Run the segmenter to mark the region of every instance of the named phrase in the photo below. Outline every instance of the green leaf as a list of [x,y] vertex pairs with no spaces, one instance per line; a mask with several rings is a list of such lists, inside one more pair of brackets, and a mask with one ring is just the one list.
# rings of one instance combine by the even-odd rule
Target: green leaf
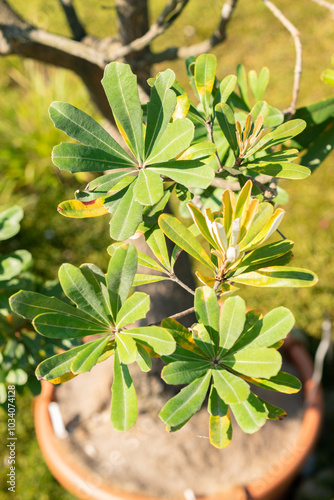
[[273,128],[278,126],[282,124],[284,121],[284,116],[282,112],[278,109],[271,106],[269,106],[269,115],[267,119],[264,124],[265,127]]
[[132,151],[139,164],[143,160],[144,154],[144,149],[142,125],[143,121],[143,114],[139,98],[137,84],[137,77],[133,74],[129,65],[118,62],[111,62],[106,66],[102,83],[113,113],[121,132],[125,135]]
[[60,283],[67,297],[71,300],[82,310],[104,325],[108,327],[110,323],[103,304],[100,299],[96,295],[94,287],[86,278],[81,269],[77,268],[70,264],[63,264],[59,270],[59,277]]
[[176,345],[174,340],[172,336],[168,331],[161,327],[155,326],[144,326],[146,327],[132,328],[127,330],[127,334],[131,335],[133,338],[141,343],[150,347],[159,355],[168,355],[173,353],[175,349]]
[[171,318],[167,318],[162,321],[161,326],[167,330],[173,337],[177,341],[178,346],[182,347],[186,350],[192,351],[190,353],[196,352],[202,358],[203,356],[201,351],[197,347],[193,340],[191,331],[175,320]]
[[260,387],[274,391],[289,394],[293,394],[299,392],[302,387],[301,382],[294,376],[288,373],[280,371],[278,374],[272,377],[268,380],[265,380],[253,378],[246,379],[252,383]]
[[219,343],[220,347],[219,355],[220,355],[229,350],[237,340],[243,331],[246,318],[246,305],[244,301],[241,297],[237,296],[235,297],[229,297],[225,302],[220,315],[219,327],[220,341]]
[[266,409],[257,396],[250,392],[248,399],[236,404],[231,404],[231,409],[238,424],[243,431],[244,432],[250,434],[257,432],[266,422],[268,413]]
[[295,180],[308,178],[307,177],[312,173],[307,167],[297,164],[287,162],[277,163],[279,162],[271,163],[263,163],[259,164],[255,162],[247,166],[258,173],[263,174],[274,177],[280,178],[291,179]]
[[220,449],[226,448],[230,443],[232,438],[232,425],[229,413],[228,411],[225,416],[214,416],[210,415],[209,426],[209,433],[210,443],[217,448]]
[[8,209],[0,212],[0,241],[6,240],[12,237],[18,233],[20,229],[20,222],[24,216],[22,208],[17,205],[14,205]]
[[238,155],[238,145],[236,135],[236,130],[234,114],[231,108],[225,103],[222,103],[217,105],[215,109],[218,122],[236,158]]
[[194,72],[195,84],[197,89],[198,95],[204,111],[207,117],[209,116],[209,108],[210,100],[215,80],[215,76],[217,64],[217,58],[212,54],[203,54],[196,58]]
[[149,169],[141,169],[139,173],[138,179],[136,183],[134,188],[133,195],[136,201],[143,205],[151,206],[158,202],[162,198],[163,194],[163,182],[160,176]]
[[200,142],[192,145],[181,154],[178,158],[178,160],[188,161],[190,160],[207,158],[216,152],[216,148],[215,144],[208,142]]
[[112,425],[116,430],[123,431],[130,429],[136,422],[138,414],[137,398],[132,378],[131,377],[127,366],[120,362],[118,353],[116,348],[115,352],[114,369],[114,377],[112,387],[111,419]]
[[270,219],[273,214],[273,206],[268,203],[264,202],[259,204],[257,213],[256,213],[252,223],[244,238],[240,241],[240,249],[242,252],[245,248],[247,249],[252,247],[252,243],[255,238],[259,235]]
[[173,84],[175,80],[175,74],[170,68],[159,74],[151,91],[151,95],[150,100],[147,105],[147,124],[145,142],[145,157],[149,156],[153,147],[157,143],[164,132],[172,116],[176,106],[176,94],[170,88]]
[[254,153],[283,143],[302,132],[306,126],[305,120],[295,119],[284,123],[276,128],[275,130],[266,135],[254,146],[247,151],[246,158],[254,154]]
[[209,333],[203,324],[198,323],[192,326],[192,333],[193,339],[198,348],[202,351],[202,354],[205,358],[214,359],[216,354],[216,349],[213,341]]
[[224,366],[234,371],[250,377],[267,378],[277,375],[281,367],[282,361],[281,355],[274,348],[248,348],[238,352],[221,360]]
[[108,335],[95,341],[85,344],[85,348],[80,351],[75,357],[71,364],[71,369],[72,373],[77,374],[86,372],[91,370],[97,363],[99,358],[104,351],[111,337]]
[[164,268],[157,262],[149,256],[137,250],[138,256],[138,265],[161,272],[165,273],[166,272]]
[[142,205],[135,200],[134,195],[134,182],[129,187],[126,193],[121,200],[110,222],[110,235],[112,239],[119,241],[123,241],[133,235],[138,227],[138,226],[142,220]]
[[286,307],[279,307],[274,309],[264,316],[264,317],[261,321],[261,328],[256,338],[250,343],[249,348],[255,348],[269,347],[280,340],[285,338],[292,329],[295,321],[291,312]]
[[0,283],[2,281],[9,280],[17,275],[26,269],[31,265],[32,261],[32,257],[30,253],[26,250],[17,250],[5,256],[0,256]]
[[213,248],[217,248],[217,245],[210,232],[208,228],[206,220],[204,216],[200,210],[194,205],[192,203],[188,203],[187,205],[195,224],[202,235],[210,244]]
[[195,307],[195,312],[198,322],[203,324],[209,333],[212,341],[217,349],[219,345],[219,316],[220,308],[217,300],[215,291],[211,288],[204,286],[206,287],[196,288],[194,305]]
[[237,82],[237,77],[234,75],[228,75],[220,82],[219,89],[215,98],[215,103],[226,103],[228,99],[233,91]]
[[117,156],[115,156],[102,150],[78,144],[70,143],[61,143],[53,148],[52,155],[52,161],[59,169],[68,171],[72,173],[81,172],[102,172],[110,169],[121,168],[132,170],[134,169],[134,165]]
[[106,283],[105,276],[99,268],[93,264],[84,264],[80,266],[80,269],[85,278],[93,288],[95,295],[99,301],[102,305],[104,309],[109,323],[112,316],[109,295],[106,287]]
[[119,311],[126,300],[130,291],[137,268],[137,252],[135,246],[128,244],[123,244],[117,248],[109,262],[108,270],[106,276],[106,282],[109,293],[110,300],[113,318],[116,319],[118,311]]
[[146,165],[150,165],[158,163],[166,162],[171,159],[175,158],[189,147],[194,135],[194,125],[188,118],[176,120],[175,122],[169,123],[164,133],[159,140],[154,146],[150,154],[145,162]]
[[274,259],[285,255],[290,252],[293,247],[293,242],[289,240],[280,240],[256,249],[248,253],[242,258],[238,267],[239,269],[243,269],[249,266],[255,266],[259,267],[265,263],[270,261]]
[[261,100],[264,94],[269,82],[269,70],[267,67],[263,67],[258,77],[257,76],[254,70],[251,70],[248,74],[248,78],[251,90],[254,96],[254,97],[257,101]]
[[75,316],[83,320],[93,321],[100,326],[99,322],[86,313],[54,297],[48,297],[36,292],[24,291],[20,291],[10,297],[10,305],[13,311],[23,317],[32,321],[37,316],[46,312],[53,313],[57,313],[66,315]]
[[303,165],[309,168],[313,173],[333,150],[334,146],[334,125],[331,124],[326,127],[326,131],[319,135],[308,149],[306,153],[302,158]]
[[141,371],[146,372],[150,371],[152,367],[152,361],[150,356],[144,347],[139,344],[136,344],[137,348],[137,354],[136,361]]
[[262,116],[265,123],[269,115],[269,105],[264,101],[258,101],[254,106],[251,111],[251,115],[254,122],[258,116]]
[[132,363],[136,361],[137,355],[137,351],[136,342],[132,338],[130,334],[129,335],[127,330],[125,333],[117,332],[115,335],[117,349],[121,362],[127,365]]
[[321,79],[327,84],[334,86],[334,70],[332,69],[326,69],[321,75]]
[[143,274],[136,274],[134,278],[133,285],[135,287],[143,285],[157,282],[170,279],[166,276],[153,275]]
[[211,368],[212,364],[210,361],[202,359],[204,361],[179,361],[173,362],[165,366],[161,372],[161,376],[167,384],[175,385],[182,384],[188,384],[201,377],[205,375],[207,371]]
[[160,163],[156,166],[150,166],[149,169],[157,174],[165,176],[189,188],[204,188],[208,187],[213,179],[215,174],[213,169],[204,163],[199,159],[186,161],[182,160],[171,161],[164,163]]
[[69,350],[53,356],[43,361],[38,365],[35,373],[38,380],[51,380],[57,383],[57,379],[66,374],[71,372],[71,363],[79,353],[83,350],[85,350],[88,344],[84,344],[73,348]]
[[237,81],[241,97],[244,102],[248,108],[249,110],[250,108],[250,104],[248,94],[248,89],[246,72],[244,67],[242,64],[238,64],[236,71],[237,77]]
[[117,315],[116,322],[116,326],[118,330],[125,325],[134,323],[138,320],[145,317],[150,307],[150,297],[146,293],[136,292],[128,298],[122,306]]
[[50,117],[54,123],[55,127],[65,132],[70,137],[75,139],[84,145],[99,149],[116,157],[129,164],[134,164],[133,160],[109,134],[107,131],[92,118],[84,112],[69,104],[63,102],[55,101],[50,105],[49,110]]
[[84,337],[88,335],[103,334],[109,333],[108,328],[88,315],[85,319],[80,317],[74,313],[73,315],[60,313],[44,313],[35,317],[33,321],[33,325],[37,332],[44,336],[51,338],[67,339]]
[[259,400],[264,406],[268,413],[267,418],[271,420],[283,420],[287,415],[287,413],[282,409],[266,401],[261,398],[258,398]]
[[226,415],[228,411],[228,406],[224,402],[219,396],[216,389],[215,389],[214,385],[211,385],[211,388],[208,400],[208,411],[210,415],[222,417]]
[[158,223],[165,235],[194,258],[206,266],[214,270],[215,269],[211,261],[201,245],[187,228],[173,216],[168,214],[164,214],[159,217]]
[[[145,238],[148,245],[154,255],[164,267],[166,269],[170,272],[171,268],[165,237],[163,232],[156,225],[150,230],[145,233]],[[164,268],[162,272],[165,272]]]
[[234,282],[252,286],[275,287],[305,287],[314,286],[318,280],[317,276],[311,271],[305,269],[279,266],[275,266],[271,267],[268,267],[248,273],[243,274],[232,279]]
[[200,410],[201,407],[209,387],[211,376],[211,371],[209,370],[204,376],[197,379],[184,388],[175,396],[166,403],[159,414],[159,416],[163,422],[172,427],[180,425],[191,417],[195,413]]
[[216,369],[212,370],[214,386],[219,396],[224,402],[226,404],[238,403],[248,398],[250,392],[249,385],[243,380],[239,377],[220,367],[216,366]]

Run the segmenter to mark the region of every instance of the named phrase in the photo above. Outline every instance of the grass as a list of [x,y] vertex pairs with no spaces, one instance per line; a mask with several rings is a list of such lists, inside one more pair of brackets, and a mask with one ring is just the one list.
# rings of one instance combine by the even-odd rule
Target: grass
[[[35,271],[44,278],[55,278],[60,264],[66,261],[77,265],[90,260],[105,269],[108,258],[105,249],[109,243],[107,218],[79,221],[63,218],[55,211],[59,202],[73,197],[74,190],[85,185],[88,177],[64,175],[51,165],[50,155],[52,146],[67,138],[54,128],[48,117],[47,108],[54,99],[68,101],[98,118],[80,81],[68,71],[42,67],[30,61],[22,62],[12,56],[0,61],[0,105],[3,113],[0,123],[1,144],[0,158],[1,178],[0,193],[2,207],[17,202],[25,209],[25,217],[19,237],[14,239],[11,245],[28,248],[33,254]],[[332,156],[308,180],[282,183],[290,196],[290,201],[285,207],[287,214],[282,224],[282,232],[296,243],[294,265],[311,269],[319,275],[319,283],[314,289],[278,290],[241,289],[249,307],[261,308],[264,312],[279,305],[288,306],[294,313],[298,326],[311,336],[311,345],[315,347],[320,334],[323,315],[327,312],[333,314],[334,276],[334,201]],[[294,49],[291,37],[260,1],[241,0],[228,29],[228,40],[213,50],[218,59],[218,77],[234,73],[237,63],[243,63],[247,70],[254,69],[258,71],[265,65],[270,69],[271,79],[266,98],[270,104],[283,109],[290,104],[294,63]],[[276,3],[300,31],[304,49],[303,72],[299,101],[300,106],[334,94],[334,89],[320,82],[320,73],[329,66],[333,48],[332,39],[333,21],[327,11],[307,0],[300,2],[277,0]],[[39,500],[74,499],[56,483],[46,468],[33,435],[33,423],[31,413],[32,398],[26,391],[17,401],[18,473],[17,493],[10,497],[16,500],[35,500],[37,490]],[[171,44],[187,45],[199,42],[213,31],[220,13],[220,2],[205,2],[192,0],[174,25],[160,38],[153,43],[154,50],[162,50]],[[65,35],[69,34],[61,9],[53,0],[13,0],[12,5],[40,27]],[[111,36],[116,33],[114,5],[97,0],[88,2],[77,2],[79,14],[86,24],[88,30],[100,36]],[[327,449],[331,439],[328,431],[323,438],[318,449],[316,475],[328,465],[330,454]],[[184,61],[173,61],[169,66],[176,72],[181,84],[188,88]],[[159,0],[151,3],[153,20],[160,13],[165,1]],[[6,413],[0,412],[0,432],[6,437],[7,421]],[[7,486],[3,478],[0,487],[0,500],[8,498]],[[334,401],[330,383],[331,375],[325,372],[329,399]],[[4,453],[1,460],[2,473],[6,471],[6,457]],[[155,72],[165,68],[167,64],[160,64],[153,68]]]

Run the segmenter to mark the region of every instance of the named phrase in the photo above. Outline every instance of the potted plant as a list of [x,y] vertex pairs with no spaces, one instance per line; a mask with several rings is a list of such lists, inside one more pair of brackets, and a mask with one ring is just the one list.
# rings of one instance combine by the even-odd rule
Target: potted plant
[[[310,175],[311,169],[295,162],[303,149],[308,166],[324,128],[312,126],[312,113],[319,113],[323,124],[330,118],[324,103],[297,112],[295,117],[285,116],[262,99],[269,79],[268,69],[264,68],[258,76],[253,70],[247,75],[242,65],[238,66],[237,75],[228,75],[220,82],[216,75],[216,58],[211,54],[187,59],[187,69],[197,102],[193,103],[169,68],[148,81],[151,88],[150,101],[144,106],[140,104],[136,79],[128,65],[116,61],[107,65],[102,83],[124,144],[119,144],[93,118],[69,104],[54,101],[50,108],[50,116],[56,126],[77,142],[63,143],[53,149],[52,160],[61,170],[103,173],[75,194],[75,199],[62,202],[57,209],[66,217],[92,217],[111,215],[109,230],[113,243],[107,248],[111,258],[105,273],[93,264],[84,264],[79,268],[65,262],[59,270],[59,281],[68,301],[29,291],[20,291],[11,297],[10,306],[15,313],[31,321],[38,334],[54,339],[76,339],[93,336],[91,340],[42,361],[35,371],[38,379],[58,384],[90,370],[99,363],[113,356],[113,374],[111,408],[111,425],[121,432],[135,425],[138,413],[136,389],[128,367],[135,362],[143,373],[151,371],[153,357],[161,359],[161,377],[167,385],[184,385],[157,411],[169,432],[179,431],[206,403],[208,412],[208,434],[211,444],[218,449],[226,448],[232,440],[231,413],[244,434],[256,433],[269,419],[283,419],[286,412],[257,394],[257,387],[285,393],[298,392],[302,386],[296,377],[281,370],[282,360],[279,350],[294,324],[293,314],[283,306],[263,314],[247,308],[242,296],[242,287],[309,287],[318,281],[313,271],[290,266],[293,244],[278,229],[285,210],[276,207],[284,197],[284,190],[276,188],[278,179],[302,180]],[[173,281],[193,297],[193,306],[164,318],[155,324],[144,324],[150,305],[150,296],[137,288],[162,281]],[[178,275],[178,259],[181,251],[193,258],[198,282],[193,290]],[[178,199],[183,220],[167,212],[169,199]],[[131,239],[141,235],[152,255],[138,250]],[[196,318],[190,329],[182,325],[182,318],[194,312]]]

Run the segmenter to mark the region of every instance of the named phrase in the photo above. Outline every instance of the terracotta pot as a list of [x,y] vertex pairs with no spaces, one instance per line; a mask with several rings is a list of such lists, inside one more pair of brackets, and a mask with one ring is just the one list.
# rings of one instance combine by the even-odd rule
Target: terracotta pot
[[[279,499],[299,473],[316,443],[321,425],[323,410],[323,397],[321,388],[316,388],[312,380],[313,362],[302,344],[288,338],[285,343],[285,351],[296,368],[303,383],[305,409],[299,434],[294,448],[285,455],[267,471],[265,475],[256,480],[251,482],[245,487],[240,486],[230,491],[201,500],[262,500]],[[122,499],[135,500],[142,500],[142,496],[123,492],[101,483],[101,479],[87,476],[67,455],[62,444],[54,433],[49,414],[48,405],[54,398],[54,386],[47,382],[42,382],[42,394],[34,399],[34,415],[36,434],[41,450],[50,471],[62,486],[78,498],[84,500],[118,500]]]

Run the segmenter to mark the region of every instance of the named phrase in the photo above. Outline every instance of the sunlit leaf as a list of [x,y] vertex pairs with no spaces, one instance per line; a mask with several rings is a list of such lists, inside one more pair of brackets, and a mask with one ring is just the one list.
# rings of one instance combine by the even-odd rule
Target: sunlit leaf
[[115,429],[121,431],[127,430],[133,426],[137,420],[138,412],[137,398],[132,378],[131,377],[127,365],[120,362],[117,350],[115,350],[114,373],[112,388],[111,419],[112,424]]

